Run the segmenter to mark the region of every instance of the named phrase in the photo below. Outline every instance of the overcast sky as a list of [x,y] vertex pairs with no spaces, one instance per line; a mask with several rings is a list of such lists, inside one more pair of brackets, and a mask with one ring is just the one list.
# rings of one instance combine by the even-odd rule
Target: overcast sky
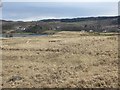
[[2,2],[118,2],[120,0],[2,0]]
[[[83,17],[100,16],[117,16],[118,14],[118,0],[106,0],[107,1],[110,1],[108,2],[103,2],[106,1],[105,0],[102,2],[98,2],[101,1],[103,0],[89,0],[91,1],[89,3],[88,0],[82,0],[83,2],[77,2],[81,0],[78,0],[71,0],[71,2],[67,2],[69,1],[67,0],[61,0],[61,3],[60,0],[56,0],[57,2],[52,2],[55,0],[47,0],[48,2],[44,2],[46,1],[42,2],[44,0],[39,0],[40,1],[38,2],[35,2],[38,1],[38,0],[35,0],[32,2],[34,0],[30,0],[27,2],[28,0],[16,0],[18,2],[14,2],[15,0],[4,0],[3,5],[2,11],[3,11],[2,19],[9,20],[22,21],[27,21],[36,20],[57,18],[70,18]],[[25,2],[19,2],[21,1],[27,1]],[[73,3],[72,1],[74,1]]]

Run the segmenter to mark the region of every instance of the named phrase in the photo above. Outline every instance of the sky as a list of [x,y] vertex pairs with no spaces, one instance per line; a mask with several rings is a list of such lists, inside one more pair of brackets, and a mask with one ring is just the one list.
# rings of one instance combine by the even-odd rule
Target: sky
[[45,19],[53,19],[70,18],[85,17],[89,17],[106,16],[117,16],[118,14],[118,0],[88,0],[81,0],[83,1],[77,0],[56,0],[58,2],[55,2],[55,0],[37,0],[16,0],[18,2],[15,2],[15,0],[8,0],[4,0],[2,4],[2,19],[6,20],[21,21],[33,21]]
[[118,2],[120,0],[2,0],[2,2]]

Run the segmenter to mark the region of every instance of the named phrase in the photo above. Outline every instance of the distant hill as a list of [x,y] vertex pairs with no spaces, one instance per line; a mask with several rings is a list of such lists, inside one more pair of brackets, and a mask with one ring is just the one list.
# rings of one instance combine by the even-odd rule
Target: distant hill
[[92,21],[95,20],[100,20],[111,19],[115,19],[119,17],[117,16],[113,16],[115,17],[94,17],[80,18],[76,18],[68,19],[70,18],[64,19],[45,19],[40,21],[48,22],[52,22],[56,21],[63,22],[78,22],[92,20]]
[[18,21],[10,21],[2,20],[2,23],[3,33],[5,33],[10,30],[13,30],[17,32],[38,33],[45,33],[47,31],[56,31],[54,32],[59,31],[80,31],[82,30],[89,31],[91,30],[97,32],[117,32],[119,31],[118,26],[119,22],[120,24],[119,16],[115,16],[113,17],[94,17],[80,18],[64,19],[47,19],[35,21],[28,22]]

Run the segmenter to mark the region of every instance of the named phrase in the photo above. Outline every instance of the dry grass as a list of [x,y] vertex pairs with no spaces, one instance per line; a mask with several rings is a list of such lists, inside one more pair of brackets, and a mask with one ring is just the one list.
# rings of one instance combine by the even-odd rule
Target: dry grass
[[88,36],[88,33],[85,33],[83,37],[83,33],[75,32],[61,32],[55,35],[49,36],[31,37],[17,38],[3,39],[3,45],[1,48],[3,52],[2,57],[3,55],[3,75],[2,73],[3,79],[3,87],[6,88],[33,88],[31,87],[39,88],[43,87],[50,88],[58,87],[60,88],[65,87],[63,88],[69,87],[73,88],[74,87],[87,87],[91,88],[100,87],[118,87],[118,37],[116,36]]

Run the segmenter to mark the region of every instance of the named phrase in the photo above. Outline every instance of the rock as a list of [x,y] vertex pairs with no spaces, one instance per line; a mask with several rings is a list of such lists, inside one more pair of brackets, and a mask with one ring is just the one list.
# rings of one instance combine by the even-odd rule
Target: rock
[[13,76],[7,81],[9,82],[13,82],[18,81],[24,79],[22,77],[18,76]]

